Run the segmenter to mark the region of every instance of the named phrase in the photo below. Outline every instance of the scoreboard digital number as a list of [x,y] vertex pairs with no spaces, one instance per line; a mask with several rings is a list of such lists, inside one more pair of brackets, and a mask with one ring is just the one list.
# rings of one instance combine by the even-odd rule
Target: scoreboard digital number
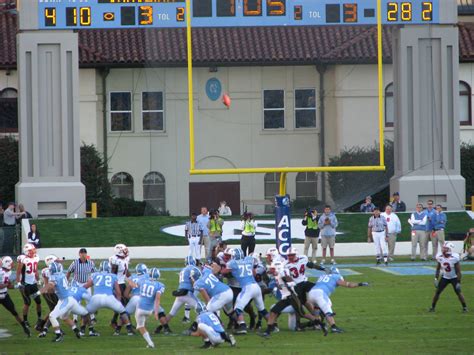
[[[355,25],[373,25],[377,23],[377,0],[190,0],[192,27],[225,27],[262,26]],[[117,28],[158,27],[186,27],[186,0],[38,0],[39,29]],[[439,0],[426,1],[422,0],[382,0],[382,24],[416,24],[439,23]]]

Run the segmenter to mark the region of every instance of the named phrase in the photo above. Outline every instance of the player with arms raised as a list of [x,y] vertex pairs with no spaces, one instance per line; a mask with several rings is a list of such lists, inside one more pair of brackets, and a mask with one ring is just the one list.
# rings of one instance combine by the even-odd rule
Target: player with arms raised
[[[117,244],[114,248],[115,254],[109,258],[109,262],[112,273],[117,275],[117,281],[120,288],[121,294],[120,302],[126,307],[127,300],[124,296],[125,291],[126,287],[126,278],[130,276],[129,267],[130,259],[129,255],[129,251],[126,245],[122,244]],[[119,314],[115,312],[111,321],[111,325],[115,330],[116,333],[120,333],[121,325],[117,325],[118,316]]]
[[[432,301],[432,305],[429,311],[434,312],[437,303],[441,294],[448,285],[451,284],[463,308],[463,312],[468,312],[464,296],[461,291],[461,277],[460,258],[459,254],[453,252],[454,248],[453,244],[449,242],[444,242],[442,249],[442,253],[437,255],[436,259],[438,263],[435,275],[435,283],[436,291]],[[440,271],[442,271],[442,275],[440,280]]]

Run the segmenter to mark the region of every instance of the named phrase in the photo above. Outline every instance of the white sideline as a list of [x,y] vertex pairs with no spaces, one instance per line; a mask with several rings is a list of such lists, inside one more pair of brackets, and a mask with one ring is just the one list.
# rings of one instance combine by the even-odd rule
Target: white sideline
[[[148,247],[129,247],[131,259],[162,259],[185,258],[188,254],[188,246],[150,246]],[[361,256],[374,256],[375,254],[373,243],[336,243],[335,250],[336,257]],[[37,250],[42,261],[46,255],[53,254],[61,258],[63,257],[67,260],[71,260],[78,257],[78,252],[80,248],[42,248]],[[113,253],[113,246],[107,247],[97,247],[91,248],[83,246],[87,248],[88,254],[93,259],[108,259]],[[395,255],[411,255],[411,242],[399,242],[396,244]],[[264,253],[268,248],[276,246],[273,244],[257,244],[256,249],[256,253]],[[453,241],[456,252],[461,253],[463,246],[463,241]],[[301,254],[303,251],[303,244],[294,244]],[[321,249],[319,246],[317,254],[318,259],[321,259]],[[429,255],[431,255],[431,242],[429,248]],[[329,250],[328,252],[328,260],[329,262]]]

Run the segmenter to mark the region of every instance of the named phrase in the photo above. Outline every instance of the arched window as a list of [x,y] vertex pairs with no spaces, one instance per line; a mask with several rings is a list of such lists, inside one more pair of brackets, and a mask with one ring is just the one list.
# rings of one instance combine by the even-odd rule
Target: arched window
[[318,177],[315,172],[299,172],[296,177],[296,199],[317,199],[317,185]]
[[143,179],[143,200],[151,204],[154,209],[159,212],[162,212],[166,211],[165,186],[165,178],[161,173],[157,172],[148,172]]
[[471,97],[471,87],[465,81],[459,81],[459,119],[460,125],[471,125],[472,123]]
[[[275,196],[279,193],[279,189],[280,175],[279,173],[266,173],[264,179],[264,195],[266,200],[270,200],[273,201]],[[266,205],[265,208],[265,213],[273,213],[274,209],[274,206],[270,205]]]
[[18,133],[18,107],[17,90],[13,88],[6,88],[0,91],[0,133]]
[[133,193],[133,183],[134,185],[133,179],[131,175],[125,172],[119,172],[112,177],[111,182],[111,186],[112,194],[116,197],[132,199],[134,198]]
[[394,98],[393,87],[393,83],[391,83],[386,86],[385,91],[385,127],[393,127],[394,125]]

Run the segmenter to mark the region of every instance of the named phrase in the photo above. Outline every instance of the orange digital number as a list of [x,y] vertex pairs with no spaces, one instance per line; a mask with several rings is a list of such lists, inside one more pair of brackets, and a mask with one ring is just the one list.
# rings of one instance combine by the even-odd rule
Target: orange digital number
[[411,21],[412,19],[412,4],[409,2],[405,2],[401,3],[401,17],[402,21]]
[[176,19],[178,22],[182,22],[185,21],[185,8],[183,7],[177,7],[176,12]]
[[267,0],[267,15],[270,16],[285,16],[286,12],[285,0],[277,0],[279,1],[271,0]]
[[396,21],[398,21],[398,3],[393,2],[389,2],[387,5],[387,20],[391,22]]
[[302,7],[301,5],[298,5],[294,6],[294,19],[297,20],[302,20],[303,16]]
[[432,21],[432,9],[433,7],[432,2],[423,2],[422,5],[422,20],[425,21]]
[[91,24],[91,8],[89,7],[82,7],[79,9],[80,19],[80,25],[83,26],[90,26]]
[[140,6],[139,9],[139,24],[142,25],[149,25],[153,24],[153,8],[150,6]]
[[357,9],[357,4],[353,3],[355,4],[343,4],[343,21],[346,23],[354,23],[358,22]]
[[45,8],[44,12],[45,20],[45,25],[49,27],[52,26],[56,26],[56,8],[48,7],[49,8]]
[[262,0],[244,0],[244,7],[243,12],[244,16],[261,16],[262,14]]

